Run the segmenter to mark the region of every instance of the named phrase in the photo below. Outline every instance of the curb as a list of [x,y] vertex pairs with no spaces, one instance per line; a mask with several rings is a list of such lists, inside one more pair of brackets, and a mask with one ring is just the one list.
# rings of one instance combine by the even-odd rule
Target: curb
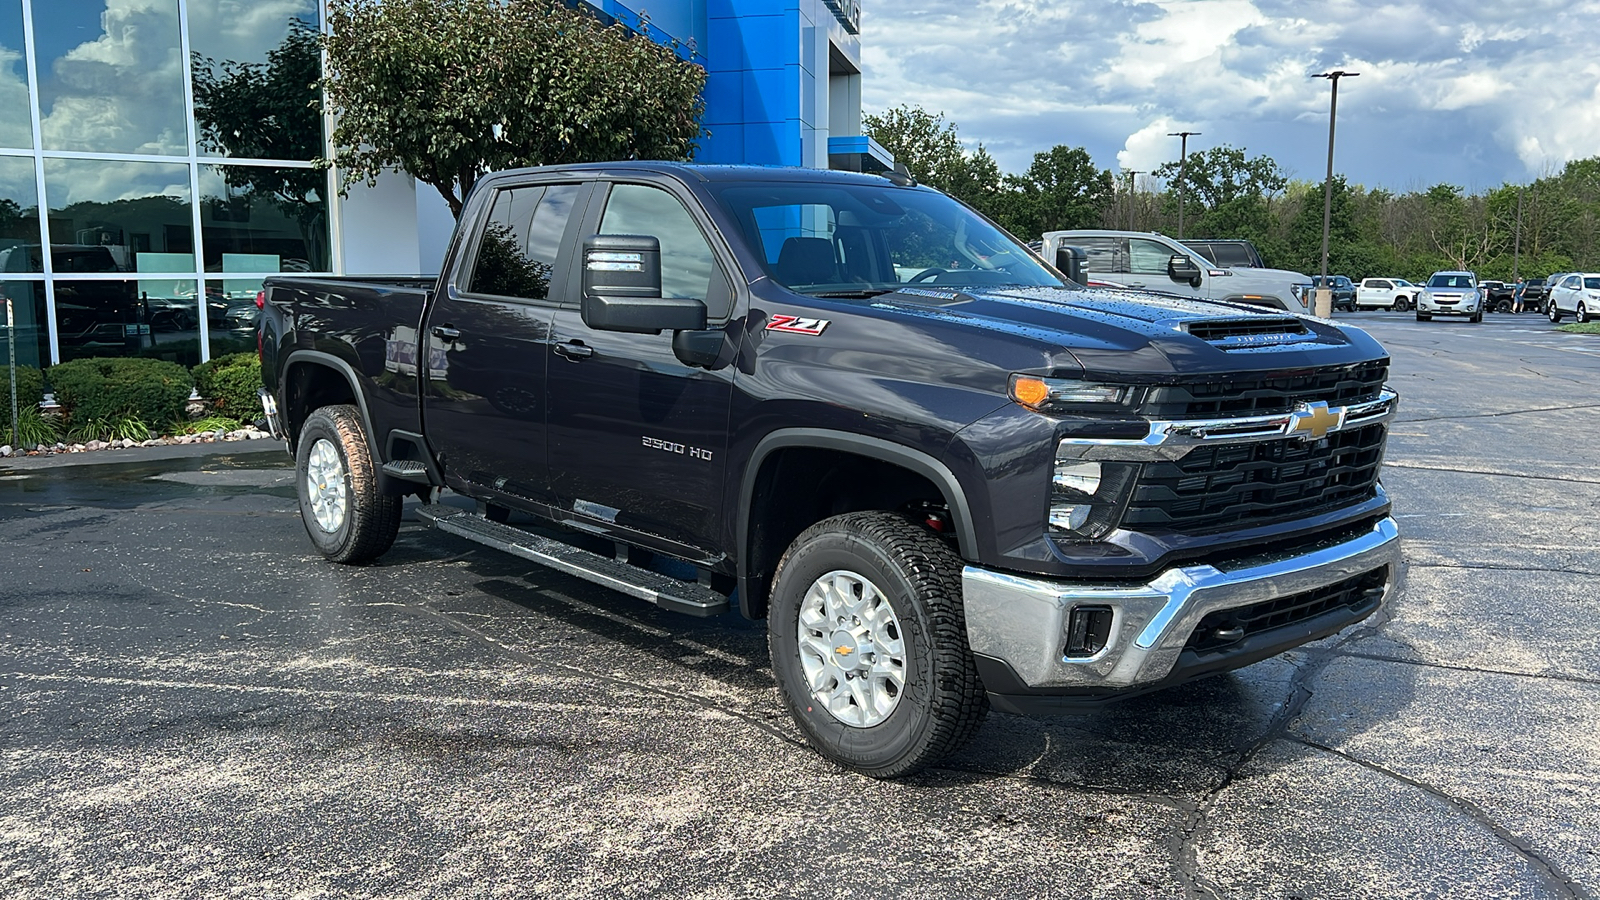
[[75,453],[58,453],[46,456],[0,458],[0,472],[152,462],[222,455],[238,455],[261,456],[273,453],[289,459],[285,441],[271,439],[258,439],[168,445],[99,450]]

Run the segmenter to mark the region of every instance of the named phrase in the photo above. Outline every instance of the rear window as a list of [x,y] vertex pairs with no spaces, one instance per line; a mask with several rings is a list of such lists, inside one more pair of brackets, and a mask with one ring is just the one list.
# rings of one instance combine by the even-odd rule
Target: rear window
[[1593,290],[1596,289],[1600,289],[1600,276],[1586,276],[1583,280],[1584,288]]

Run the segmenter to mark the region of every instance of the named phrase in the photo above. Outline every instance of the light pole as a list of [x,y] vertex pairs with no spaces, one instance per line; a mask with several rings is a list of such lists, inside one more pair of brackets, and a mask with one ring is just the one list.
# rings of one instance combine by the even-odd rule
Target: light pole
[[1129,212],[1128,227],[1130,231],[1135,230],[1135,183],[1136,175],[1142,173],[1138,170],[1125,170],[1124,173],[1128,178],[1128,206]]
[[1321,317],[1332,317],[1332,298],[1328,275],[1329,238],[1331,222],[1331,181],[1333,173],[1333,159],[1338,80],[1342,77],[1355,77],[1360,73],[1335,70],[1330,72],[1315,74],[1311,77],[1327,78],[1332,84],[1327,161],[1324,196],[1324,209],[1321,250],[1320,279],[1315,295],[1315,314]]
[[1186,153],[1187,137],[1202,134],[1198,132],[1184,131],[1175,133],[1169,133],[1168,136],[1177,136],[1181,137],[1180,164],[1178,182],[1178,227],[1176,236],[1180,241],[1184,235],[1184,176],[1186,161]]

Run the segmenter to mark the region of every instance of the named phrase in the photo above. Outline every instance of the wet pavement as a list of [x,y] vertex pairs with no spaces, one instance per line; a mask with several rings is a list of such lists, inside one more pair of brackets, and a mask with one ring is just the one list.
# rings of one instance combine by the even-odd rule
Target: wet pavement
[[110,461],[0,466],[0,897],[22,900],[89,897],[1215,897],[1595,897],[1600,886],[1600,540],[1600,415],[1600,338],[1558,335],[1539,319],[1496,316],[1477,326],[1376,313],[1351,315],[1390,347],[1404,404],[1384,474],[1406,534],[1407,584],[1385,612],[1356,630],[1239,671],[1079,716],[1032,720],[993,712],[972,744],[942,767],[901,782],[877,782],[840,771],[808,750],[782,710],[766,660],[764,630],[730,617],[703,621],[675,615],[422,527],[410,507],[397,546],[375,566],[339,568],[313,554],[295,508],[288,455],[255,447]]

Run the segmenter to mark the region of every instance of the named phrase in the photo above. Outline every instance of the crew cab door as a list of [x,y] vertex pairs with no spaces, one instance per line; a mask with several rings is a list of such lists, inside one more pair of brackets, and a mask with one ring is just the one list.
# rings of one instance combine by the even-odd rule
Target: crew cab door
[[423,338],[429,347],[427,381],[423,403],[428,439],[440,459],[447,484],[457,491],[512,507],[550,501],[545,424],[546,369],[550,356],[551,318],[558,305],[575,300],[569,292],[569,251],[591,186],[574,181],[533,181],[496,185],[477,198],[463,216],[477,226],[456,251],[456,265],[429,314]]
[[[579,303],[582,261],[573,266],[570,302],[555,310],[549,368],[547,417],[551,475],[558,504],[577,526],[609,534],[693,560],[711,562],[721,555],[719,530],[726,512],[721,504],[733,376],[733,368],[708,369],[684,364],[673,352],[673,332],[641,334],[593,329],[584,324]],[[659,240],[662,296],[706,300],[708,329],[722,328],[733,312],[732,268],[721,259],[696,200],[669,181],[646,183],[642,180],[596,184],[582,234],[651,236]]]

